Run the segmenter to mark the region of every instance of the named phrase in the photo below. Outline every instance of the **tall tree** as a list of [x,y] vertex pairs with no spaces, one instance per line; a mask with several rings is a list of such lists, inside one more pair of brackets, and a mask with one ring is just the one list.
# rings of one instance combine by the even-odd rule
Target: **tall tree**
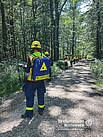
[[90,41],[90,45],[89,43],[88,47],[92,48],[92,52],[93,56],[97,58],[97,59],[101,59],[102,47],[101,48],[102,36],[102,31],[103,33],[102,28],[102,21],[103,23],[102,14],[102,4],[101,0],[93,0],[89,5],[89,9],[86,14],[87,18],[87,22],[86,22],[88,25],[89,34],[88,39]]
[[75,14],[76,6],[76,2],[72,4],[73,16],[73,32],[72,36],[73,34],[72,39],[72,55],[74,55],[74,51],[75,41]]
[[[53,4],[53,0],[50,0],[50,10],[51,18],[51,22],[53,29],[52,28],[53,32],[53,37],[54,51],[54,59],[56,62],[59,58],[59,22],[61,13],[63,8],[67,1],[68,0],[65,0],[63,4],[62,4],[60,8],[59,6],[59,1],[57,0],[55,0],[55,4],[54,4]],[[55,5],[54,8],[55,6],[55,13],[53,7],[53,5]],[[54,12],[55,14],[53,14]]]
[[[78,52],[80,47],[82,50],[82,46],[83,36],[83,32],[81,31],[84,31],[82,22],[83,22],[83,18],[81,13],[80,10],[80,1],[71,1],[70,3],[69,1],[65,7],[64,13],[61,15],[60,26],[60,30],[61,28],[60,33],[61,31],[60,36],[61,39],[62,37],[62,40],[65,46],[65,55],[66,53],[73,54],[79,54]],[[82,51],[81,49],[81,54],[82,52]]]
[[96,42],[96,47],[97,55],[96,53],[97,59],[100,59],[100,13],[99,4],[99,0],[97,0],[96,6],[97,12],[97,29]]
[[33,35],[35,41],[37,33],[35,22],[36,18],[36,14],[38,6],[37,5],[35,0],[32,0],[32,5],[33,17],[34,22],[33,25],[33,31],[34,29]]
[[0,1],[1,5],[1,9],[2,19],[2,31],[3,45],[3,49],[4,55],[3,53],[4,57],[5,58],[6,58],[7,44],[7,37],[6,28],[5,15],[4,5],[3,1]]

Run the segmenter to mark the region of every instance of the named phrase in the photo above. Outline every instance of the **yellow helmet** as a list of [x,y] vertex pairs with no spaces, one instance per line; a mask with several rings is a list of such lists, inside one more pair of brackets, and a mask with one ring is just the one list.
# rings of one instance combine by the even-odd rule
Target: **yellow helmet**
[[38,41],[33,41],[31,47],[32,48],[41,48],[40,42]]
[[45,52],[45,55],[49,55],[49,52]]

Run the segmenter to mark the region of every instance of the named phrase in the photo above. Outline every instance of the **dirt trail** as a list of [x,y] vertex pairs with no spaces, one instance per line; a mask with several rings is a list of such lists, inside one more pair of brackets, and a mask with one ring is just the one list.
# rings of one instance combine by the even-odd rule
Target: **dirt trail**
[[37,110],[37,99],[35,95],[35,100],[34,117],[31,119],[22,119],[20,118],[21,114],[25,112],[25,97],[23,92],[21,91],[14,94],[10,96],[6,99],[4,100],[2,105],[0,105],[0,137],[103,137],[103,91],[99,89],[94,85],[91,83],[95,80],[92,76],[89,68],[88,65],[90,61],[88,61],[82,60],[74,65],[73,68],[69,68],[68,70],[61,72],[63,73],[57,76],[58,77],[53,78],[51,82],[46,86],[47,92],[45,95],[45,111],[43,115],[43,116],[38,115]]

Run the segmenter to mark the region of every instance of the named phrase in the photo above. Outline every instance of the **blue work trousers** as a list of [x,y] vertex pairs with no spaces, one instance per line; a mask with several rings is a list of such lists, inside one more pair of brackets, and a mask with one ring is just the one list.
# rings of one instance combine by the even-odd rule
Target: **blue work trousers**
[[36,82],[30,81],[26,84],[28,84],[28,86],[25,92],[26,100],[26,115],[31,116],[33,115],[34,101],[35,91],[37,90],[38,105],[38,111],[43,111],[44,109],[44,94],[46,91],[44,81],[38,81]]

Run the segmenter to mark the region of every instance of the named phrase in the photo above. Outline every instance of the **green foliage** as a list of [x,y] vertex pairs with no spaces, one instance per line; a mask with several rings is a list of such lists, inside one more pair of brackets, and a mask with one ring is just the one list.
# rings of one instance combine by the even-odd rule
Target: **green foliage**
[[97,60],[96,59],[94,63],[90,63],[89,65],[91,69],[92,74],[97,78],[97,81],[96,81],[92,83],[99,87],[102,87],[103,89],[103,61]]
[[56,67],[57,65],[60,69],[65,70],[65,62],[63,61],[57,61],[56,63]]
[[65,70],[65,63],[66,62],[62,61],[58,60],[60,61],[55,62],[51,69],[51,75],[53,76],[58,74],[62,72],[62,70]]
[[103,30],[101,31],[100,27],[101,29],[102,25],[103,19],[100,19],[101,14],[102,16],[102,11],[100,11],[98,10],[102,8],[102,1],[95,1],[95,4],[92,0],[89,5],[88,11],[83,15],[86,17],[84,21],[85,26],[84,24],[84,26],[86,30],[85,31],[84,38],[85,42],[87,45],[87,53],[91,53],[94,57],[97,57],[98,56],[97,54],[97,50],[99,51],[99,57],[101,57],[101,56],[103,53],[102,54],[101,50],[102,52],[101,41],[103,41]]
[[0,86],[1,84],[0,88],[0,92],[1,90],[0,95],[1,96],[3,96],[4,97],[9,95],[14,92],[18,90],[20,90],[20,85],[18,80],[18,76],[9,71],[5,73],[6,74],[1,75]]
[[54,76],[62,72],[62,71],[57,65],[56,67],[56,63],[55,62],[51,69],[51,76]]
[[0,63],[0,66],[2,71],[0,73],[0,86],[1,84],[0,89],[0,95],[1,97],[5,97],[18,90],[20,90],[21,86],[21,85],[19,81],[17,69],[17,60],[15,60],[15,61],[9,64],[8,64],[5,62]]
[[[22,85],[19,80],[18,76],[17,67],[18,61],[16,60],[12,61],[14,62],[9,62],[8,64],[4,61],[0,63],[1,70],[0,75],[0,97],[5,97],[11,94],[12,93],[17,91],[20,90]],[[65,66],[64,62],[62,61],[57,61],[59,62],[55,62],[51,69],[51,73],[53,73],[50,75],[54,76],[60,73],[61,73]],[[20,74],[22,81],[24,77],[24,73],[22,69],[21,68],[19,72]],[[27,78],[27,75],[26,76]]]
[[99,87],[102,87],[103,89],[103,82],[97,81],[93,81],[95,82],[90,82],[93,84]]
[[97,81],[95,82],[96,86],[101,87],[103,88],[103,82]]
[[92,59],[94,57],[91,55],[87,55],[87,59]]
[[91,69],[91,71],[93,74],[95,76],[99,79],[97,80],[103,81],[103,62],[99,60],[95,60],[95,62],[94,63],[90,63],[89,65]]

